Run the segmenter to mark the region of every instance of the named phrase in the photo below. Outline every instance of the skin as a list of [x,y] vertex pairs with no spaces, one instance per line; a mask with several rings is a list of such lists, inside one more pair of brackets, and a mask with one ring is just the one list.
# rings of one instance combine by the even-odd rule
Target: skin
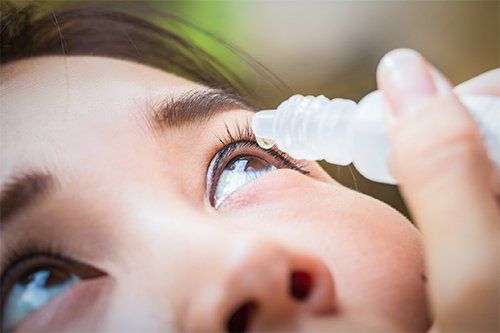
[[[426,331],[430,325],[426,302],[422,241],[416,228],[398,212],[379,201],[346,188],[334,181],[315,163],[308,162],[303,165],[311,174],[305,175],[293,170],[280,169],[264,175],[234,192],[218,210],[212,208],[206,197],[205,180],[209,163],[222,146],[218,139],[225,131],[224,124],[233,127],[248,120],[252,113],[245,110],[231,110],[218,115],[206,123],[152,133],[145,122],[146,104],[191,90],[207,88],[174,75],[140,64],[109,58],[75,56],[66,58],[56,56],[29,59],[12,63],[2,67],[2,125],[1,130],[2,182],[20,170],[45,170],[57,177],[57,186],[9,222],[1,234],[1,254],[27,244],[52,245],[59,252],[105,272],[105,277],[86,280],[58,296],[29,316],[19,327],[19,331],[223,331],[229,316],[248,299],[256,300],[258,308],[250,327],[255,330],[342,331]],[[313,277],[314,285],[310,297],[302,301],[293,298],[288,291],[290,273],[297,270],[305,271]]]

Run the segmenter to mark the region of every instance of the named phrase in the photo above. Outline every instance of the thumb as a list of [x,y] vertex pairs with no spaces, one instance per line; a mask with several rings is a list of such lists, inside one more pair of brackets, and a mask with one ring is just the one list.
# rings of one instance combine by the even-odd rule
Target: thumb
[[400,186],[403,195],[423,235],[429,274],[430,299],[438,325],[444,330],[463,330],[474,329],[487,330],[498,329],[498,264],[499,214],[491,181],[494,170],[489,160],[477,127],[465,108],[454,94],[448,81],[421,56],[416,51],[401,49],[390,52],[383,58],[377,72],[377,80],[387,102],[392,110],[395,121],[391,129],[391,169]]

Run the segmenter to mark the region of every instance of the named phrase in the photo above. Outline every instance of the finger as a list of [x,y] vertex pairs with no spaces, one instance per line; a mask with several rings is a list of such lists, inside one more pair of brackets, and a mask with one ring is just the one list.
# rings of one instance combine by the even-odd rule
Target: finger
[[378,84],[397,119],[391,131],[392,172],[400,185],[404,197],[423,235],[429,273],[430,297],[437,323],[441,329],[460,331],[473,330],[498,331],[499,309],[498,299],[499,291],[499,237],[500,215],[494,198],[491,181],[492,166],[489,161],[477,127],[463,106],[454,95],[450,85],[437,70],[432,69],[419,54],[410,50],[396,50],[383,57],[377,73]]
[[[465,82],[454,88],[454,92],[458,94],[467,95],[483,95],[500,96],[500,68],[498,68],[485,73],[484,73]],[[492,183],[494,184],[495,193],[497,198],[497,204],[500,208],[500,165],[497,165],[497,171],[493,175]],[[500,117],[500,110],[493,110],[491,111],[498,113]]]
[[500,96],[500,68],[497,68],[482,74],[474,78],[459,85],[455,88],[455,92],[461,94],[482,94],[487,95]]

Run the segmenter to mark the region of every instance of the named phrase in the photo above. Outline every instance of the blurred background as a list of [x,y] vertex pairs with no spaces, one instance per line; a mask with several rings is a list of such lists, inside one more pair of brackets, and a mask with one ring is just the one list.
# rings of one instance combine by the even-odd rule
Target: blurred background
[[[369,92],[376,89],[375,74],[377,63],[384,54],[393,48],[408,47],[418,50],[456,84],[499,66],[500,60],[500,1],[474,1],[166,1],[152,2],[158,8],[173,13],[222,38],[230,44],[228,49],[212,38],[195,30],[186,29],[185,33],[194,41],[224,62],[248,82],[254,90],[262,106],[272,108],[294,93],[350,98],[357,101]],[[390,204],[404,213],[408,214],[396,188],[392,186],[376,184],[366,180],[351,167],[339,167],[323,164],[332,176],[345,185],[376,197]],[[230,50],[233,45],[252,57],[280,79],[273,78],[259,66],[242,61],[241,57]]]

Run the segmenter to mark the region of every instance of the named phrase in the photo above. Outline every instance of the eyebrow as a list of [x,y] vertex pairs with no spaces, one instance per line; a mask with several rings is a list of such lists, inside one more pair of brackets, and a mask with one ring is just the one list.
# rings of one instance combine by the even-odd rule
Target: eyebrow
[[0,195],[0,228],[3,228],[6,223],[13,214],[33,203],[38,198],[47,193],[50,189],[54,187],[54,178],[50,175],[46,173],[34,172],[28,172],[10,179],[5,185]]
[[209,120],[217,114],[237,109],[242,109],[255,112],[257,108],[240,96],[228,90],[218,89],[212,89],[210,90],[191,90],[177,97],[170,97],[163,100],[158,104],[151,107],[151,112],[147,113],[146,119],[148,126],[154,131],[180,127],[195,123],[202,123]]

